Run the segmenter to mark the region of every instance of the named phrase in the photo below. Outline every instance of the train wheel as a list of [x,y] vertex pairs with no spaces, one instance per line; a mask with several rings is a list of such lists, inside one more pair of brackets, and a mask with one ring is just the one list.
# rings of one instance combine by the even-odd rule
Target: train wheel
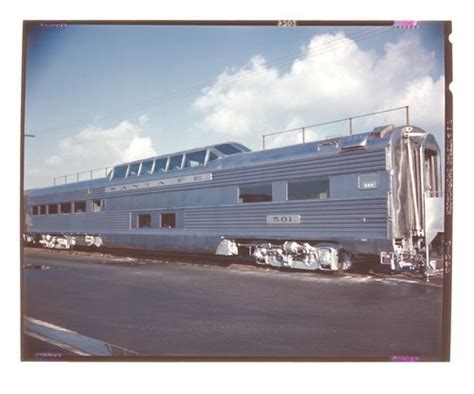
[[339,257],[338,261],[337,270],[333,272],[338,276],[343,276],[346,270],[350,268],[352,265],[351,256],[352,258],[351,253],[349,253],[343,250],[339,251]]
[[339,261],[338,263],[338,267],[336,271],[334,271],[334,274],[337,276],[343,276],[344,274],[344,265],[342,261]]

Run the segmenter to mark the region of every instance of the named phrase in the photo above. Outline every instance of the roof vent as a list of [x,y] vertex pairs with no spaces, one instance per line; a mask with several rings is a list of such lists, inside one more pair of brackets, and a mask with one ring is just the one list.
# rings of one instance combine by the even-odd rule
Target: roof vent
[[394,129],[394,125],[390,124],[391,125],[386,125],[378,127],[375,127],[372,132],[372,137],[375,139],[380,139],[385,137],[387,133],[393,130]]
[[342,145],[341,150],[347,150],[364,149],[367,143],[368,137],[367,135],[352,135],[352,136],[344,138],[342,141]]
[[317,151],[319,151],[334,148],[332,149],[337,149],[339,146],[339,139],[329,139],[318,143],[317,147]]

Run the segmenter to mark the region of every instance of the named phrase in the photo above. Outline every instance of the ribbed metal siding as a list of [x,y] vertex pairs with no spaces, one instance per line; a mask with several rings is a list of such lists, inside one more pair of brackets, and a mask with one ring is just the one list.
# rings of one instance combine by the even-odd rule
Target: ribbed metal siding
[[32,216],[32,227],[29,231],[50,233],[57,232],[65,233],[74,232],[99,232],[129,229],[130,223],[130,216],[129,212],[121,211],[113,212],[89,213],[68,214],[46,215],[38,215]]
[[87,188],[80,191],[67,192],[59,193],[53,193],[45,195],[32,197],[28,197],[28,206],[35,205],[49,204],[56,203],[67,202],[82,201],[94,198],[95,200],[97,194],[103,194],[104,188],[89,193]]
[[316,158],[269,164],[229,170],[223,170],[215,173],[213,184],[218,185],[221,183],[226,184],[240,182],[244,181],[249,182],[258,182],[272,180],[280,180],[293,179],[297,177],[320,176],[324,176],[356,172],[363,172],[384,169],[385,165],[385,153],[383,149],[354,152],[350,154],[343,154],[336,157]]
[[[387,198],[368,198],[353,200],[336,200],[332,199],[304,201],[290,201],[282,203],[264,203],[242,204],[227,206],[186,209],[185,214],[185,228],[204,229],[247,229],[251,231],[261,231],[263,238],[266,231],[279,231],[283,234],[290,235],[292,231],[325,232],[332,232],[341,234],[359,231],[363,234],[376,233],[380,235],[387,235]],[[266,216],[275,214],[286,215],[301,215],[301,224],[266,224]]]
[[[122,192],[105,192],[105,188],[97,188],[89,190],[60,193],[34,197],[30,198],[29,205],[35,205],[68,201],[77,201],[95,198],[110,198],[127,195],[127,196],[139,194],[154,193],[162,191],[187,191],[195,189],[224,186],[236,184],[266,182],[270,181],[294,179],[298,177],[319,176],[328,176],[340,174],[381,170],[385,170],[385,148],[381,147],[376,149],[355,151],[331,156],[317,158],[313,157],[302,159],[262,164],[213,171],[213,181],[181,185]],[[168,176],[180,176],[181,172],[177,171]],[[139,182],[145,179],[138,178],[134,180]],[[202,172],[206,172],[205,167]]]

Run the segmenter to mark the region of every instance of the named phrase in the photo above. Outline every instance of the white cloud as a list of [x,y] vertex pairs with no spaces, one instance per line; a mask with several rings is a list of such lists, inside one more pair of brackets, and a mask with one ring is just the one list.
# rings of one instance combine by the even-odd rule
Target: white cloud
[[[434,54],[424,50],[417,36],[413,35],[394,43],[387,43],[383,54],[378,56],[374,51],[361,49],[354,41],[340,33],[333,35],[328,34],[315,36],[304,50],[304,54],[293,62],[288,72],[282,73],[266,64],[264,57],[254,56],[246,66],[240,69],[231,68],[223,72],[212,86],[203,91],[192,105],[199,117],[196,128],[203,131],[234,136],[243,141],[256,141],[262,133],[287,129],[363,113],[382,110],[393,107],[409,105],[411,109],[411,123],[427,129],[435,128],[442,129],[444,112],[444,77],[434,81],[430,76],[435,64]],[[404,121],[404,113],[400,112],[354,123],[356,131],[365,131],[364,127],[379,125],[385,122],[399,124]],[[347,123],[311,132],[313,138],[329,135],[339,134],[348,130]],[[274,137],[273,144],[280,142],[296,142],[302,136]]]
[[142,115],[139,119],[138,124],[134,124],[124,120],[114,127],[106,129],[91,126],[83,130],[73,137],[65,138],[59,141],[56,154],[46,159],[47,171],[52,177],[69,173],[84,171],[124,162],[148,157],[156,155],[151,138],[143,135],[143,131],[141,127],[148,119],[147,115]]
[[147,114],[143,114],[139,116],[138,121],[138,122],[140,126],[144,126],[149,120],[149,116]]

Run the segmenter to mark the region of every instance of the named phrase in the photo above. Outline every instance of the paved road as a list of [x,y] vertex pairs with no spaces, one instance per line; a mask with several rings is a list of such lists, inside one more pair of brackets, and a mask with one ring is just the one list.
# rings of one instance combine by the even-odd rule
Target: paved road
[[[162,357],[171,356],[260,357],[376,357],[407,356],[439,360],[441,352],[442,286],[404,281],[375,279],[365,276],[351,275],[344,277],[303,272],[282,272],[274,270],[252,269],[244,266],[218,267],[173,263],[144,263],[115,258],[93,257],[26,248],[24,264],[49,265],[49,270],[24,269],[24,315],[142,354]],[[25,358],[31,358],[41,347],[35,342],[34,351],[28,348],[28,339],[24,350]]]

